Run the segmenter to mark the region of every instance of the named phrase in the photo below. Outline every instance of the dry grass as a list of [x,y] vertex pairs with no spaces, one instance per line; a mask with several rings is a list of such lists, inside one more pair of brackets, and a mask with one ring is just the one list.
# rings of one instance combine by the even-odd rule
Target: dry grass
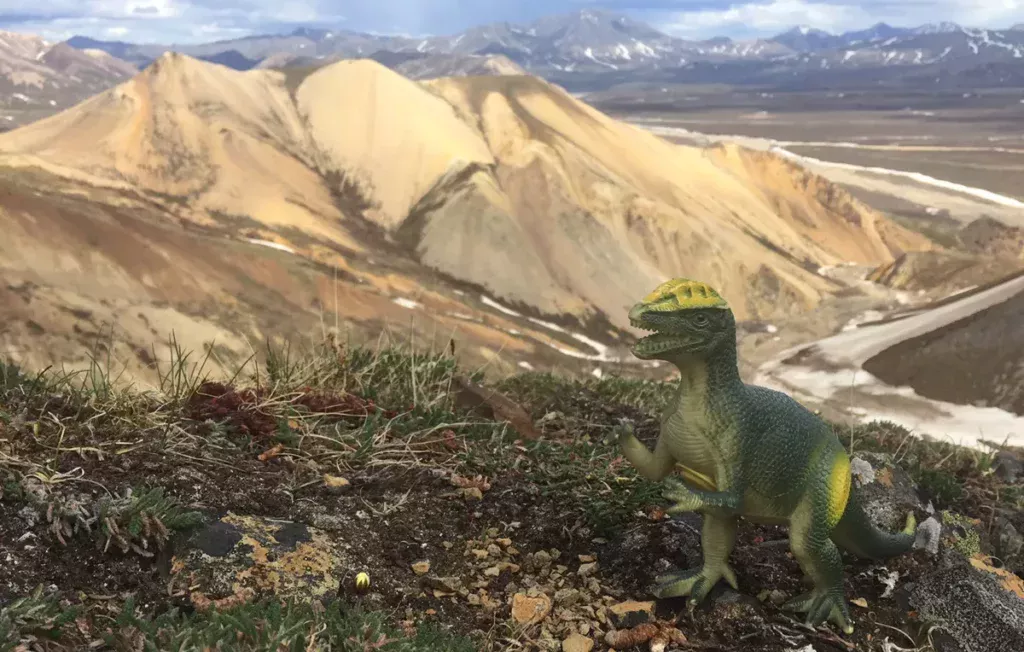
[[[640,478],[620,456],[609,435],[624,419],[634,423],[639,437],[650,440],[671,387],[657,382],[619,378],[575,380],[537,372],[505,379],[497,388],[529,410],[543,436],[534,442],[523,438],[509,426],[460,403],[456,380],[462,373],[448,353],[420,353],[407,347],[353,348],[329,339],[308,353],[269,347],[264,365],[247,364],[230,383],[209,382],[204,371],[208,358],[190,356],[172,343],[173,359],[161,369],[161,389],[143,392],[122,384],[98,360],[89,371],[27,373],[10,364],[0,365],[0,539],[15,540],[27,531],[65,552],[38,568],[21,568],[22,577],[43,579],[53,572],[68,572],[70,583],[114,582],[140,573],[181,533],[188,533],[211,511],[264,509],[298,517],[302,504],[319,504],[325,476],[342,477],[363,488],[351,501],[375,523],[398,523],[417,514],[446,487],[456,497],[485,491],[504,521],[519,519],[502,511],[529,501],[559,517],[525,524],[548,537],[619,539],[626,532],[649,527],[661,501],[659,487]],[[472,630],[465,623],[429,621],[410,628],[396,608],[281,603],[268,597],[221,611],[188,613],[158,592],[126,588],[106,596],[77,595],[59,583],[55,590],[9,589],[0,576],[0,650],[67,650],[94,643],[105,649],[200,650],[231,641],[234,649],[340,650],[537,649],[537,629],[515,626],[505,616]],[[880,450],[894,455],[942,505],[981,518],[988,503],[1020,507],[1020,497],[999,484],[991,472],[991,458],[948,445],[925,441],[887,423],[838,432],[854,450]],[[765,641],[783,636],[795,645],[838,639],[793,628],[781,615],[754,632]],[[731,650],[715,640],[733,631],[714,620],[703,633],[710,649]],[[26,508],[37,516],[34,528],[5,517]],[[625,578],[639,561],[606,556],[604,563],[621,564]],[[59,558],[83,568],[61,570]],[[906,635],[924,650],[927,639]]]

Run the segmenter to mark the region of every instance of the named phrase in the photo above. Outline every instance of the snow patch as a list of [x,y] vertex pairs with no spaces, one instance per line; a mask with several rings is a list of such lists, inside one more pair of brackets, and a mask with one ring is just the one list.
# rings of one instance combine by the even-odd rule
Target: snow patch
[[481,295],[481,301],[486,305],[511,316],[522,317],[521,314],[495,301],[484,295]]
[[864,166],[823,160],[796,154],[778,146],[771,146],[769,150],[789,159],[829,167],[870,172],[877,174],[907,178],[917,182],[951,191],[969,195],[1007,207],[1024,209],[1024,202],[983,189],[968,186],[935,178],[922,173],[876,167]]
[[276,242],[252,238],[246,238],[246,241],[250,243],[275,249],[288,253],[293,254],[297,253],[294,249],[286,245]]
[[392,299],[392,302],[402,307],[409,309],[418,309],[422,307],[422,304],[412,300],[402,297],[396,297]]

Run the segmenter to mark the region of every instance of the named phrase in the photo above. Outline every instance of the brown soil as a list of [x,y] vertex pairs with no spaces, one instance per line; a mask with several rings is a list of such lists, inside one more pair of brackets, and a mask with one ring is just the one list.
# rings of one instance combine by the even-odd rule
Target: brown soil
[[[415,622],[438,621],[461,635],[485,635],[510,617],[510,595],[528,585],[552,587],[552,575],[527,563],[485,578],[484,591],[495,599],[494,612],[456,596],[434,596],[428,577],[458,577],[467,582],[480,576],[480,567],[466,551],[483,540],[507,537],[521,560],[545,550],[566,566],[563,587],[587,586],[578,575],[580,554],[597,558],[600,605],[647,598],[652,579],[674,565],[684,569],[700,562],[699,516],[664,519],[655,496],[599,537],[585,516],[587,506],[579,497],[534,479],[528,468],[551,462],[520,447],[504,448],[507,458],[489,460],[491,485],[478,501],[455,493],[442,465],[351,468],[344,475],[351,482],[341,493],[325,487],[301,456],[280,455],[261,461],[257,454],[271,447],[270,435],[281,430],[282,407],[257,407],[258,393],[236,392],[222,386],[208,386],[186,406],[180,425],[189,440],[207,443],[183,456],[180,444],[168,450],[158,431],[149,432],[130,453],[101,460],[61,454],[52,472],[70,472],[79,467],[92,482],[109,488],[156,484],[211,519],[229,512],[290,520],[319,528],[359,553],[358,568],[373,578],[371,593],[340,596]],[[785,544],[784,528],[742,524],[732,561],[741,585],[740,595],[719,585],[707,603],[690,613],[682,600],[662,601],[657,608],[658,616],[675,620],[692,650],[783,652],[811,642],[818,651],[874,650],[874,642],[893,635],[892,626],[911,631],[906,608],[896,599],[883,598],[878,564],[849,560],[846,565],[847,597],[866,600],[869,608],[851,607],[858,630],[845,640],[826,628],[808,631],[774,606],[771,591],[791,596],[801,590],[801,573]],[[100,615],[131,594],[146,613],[159,613],[174,605],[193,611],[187,596],[168,597],[168,573],[173,547],[150,560],[112,550],[105,554],[81,540],[63,548],[39,527],[27,529],[16,500],[0,500],[0,559],[17,560],[0,567],[0,605],[40,584],[57,586],[62,597]],[[625,416],[638,421],[640,436],[649,441],[656,430],[656,420],[633,407],[612,404],[591,392],[564,393],[529,406],[537,420],[555,406],[570,416],[545,420],[544,437],[567,446],[595,427],[607,427]],[[292,399],[323,419],[320,425],[361,423],[373,405],[358,397],[315,393]],[[936,568],[937,562],[922,551],[887,561],[886,569],[914,577]],[[10,452],[22,459],[38,459],[47,449],[23,437]],[[420,454],[429,460],[431,453],[469,445],[459,440],[439,441],[435,434]],[[64,445],[73,447],[92,437],[86,430],[69,433]],[[426,558],[431,562],[430,576],[416,576],[410,565]],[[209,419],[226,420],[220,436],[210,430]],[[70,406],[53,405],[55,414],[69,416]],[[587,470],[573,467],[567,482]],[[548,620],[556,628],[559,615]]]

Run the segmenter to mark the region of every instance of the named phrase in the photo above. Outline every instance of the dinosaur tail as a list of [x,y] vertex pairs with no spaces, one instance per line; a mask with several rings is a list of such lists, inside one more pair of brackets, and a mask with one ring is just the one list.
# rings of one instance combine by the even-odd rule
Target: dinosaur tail
[[911,549],[915,540],[916,520],[912,512],[908,514],[904,530],[899,533],[887,533],[875,527],[864,510],[858,491],[851,491],[843,516],[832,531],[831,538],[840,547],[861,558],[873,560],[879,560],[905,553]]

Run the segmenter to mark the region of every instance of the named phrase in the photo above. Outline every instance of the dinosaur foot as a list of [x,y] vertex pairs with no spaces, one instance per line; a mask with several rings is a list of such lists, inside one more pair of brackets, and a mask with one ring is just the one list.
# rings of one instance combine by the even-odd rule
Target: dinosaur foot
[[653,594],[657,598],[661,599],[684,596],[690,596],[689,602],[694,605],[700,603],[704,600],[720,579],[725,579],[731,587],[738,590],[738,585],[735,574],[729,566],[724,564],[717,568],[712,568],[708,566],[663,574],[656,578]]
[[853,627],[848,609],[842,594],[816,589],[791,599],[782,605],[782,610],[807,613],[805,623],[813,627],[828,621],[838,626],[844,633],[849,634],[853,632]]

